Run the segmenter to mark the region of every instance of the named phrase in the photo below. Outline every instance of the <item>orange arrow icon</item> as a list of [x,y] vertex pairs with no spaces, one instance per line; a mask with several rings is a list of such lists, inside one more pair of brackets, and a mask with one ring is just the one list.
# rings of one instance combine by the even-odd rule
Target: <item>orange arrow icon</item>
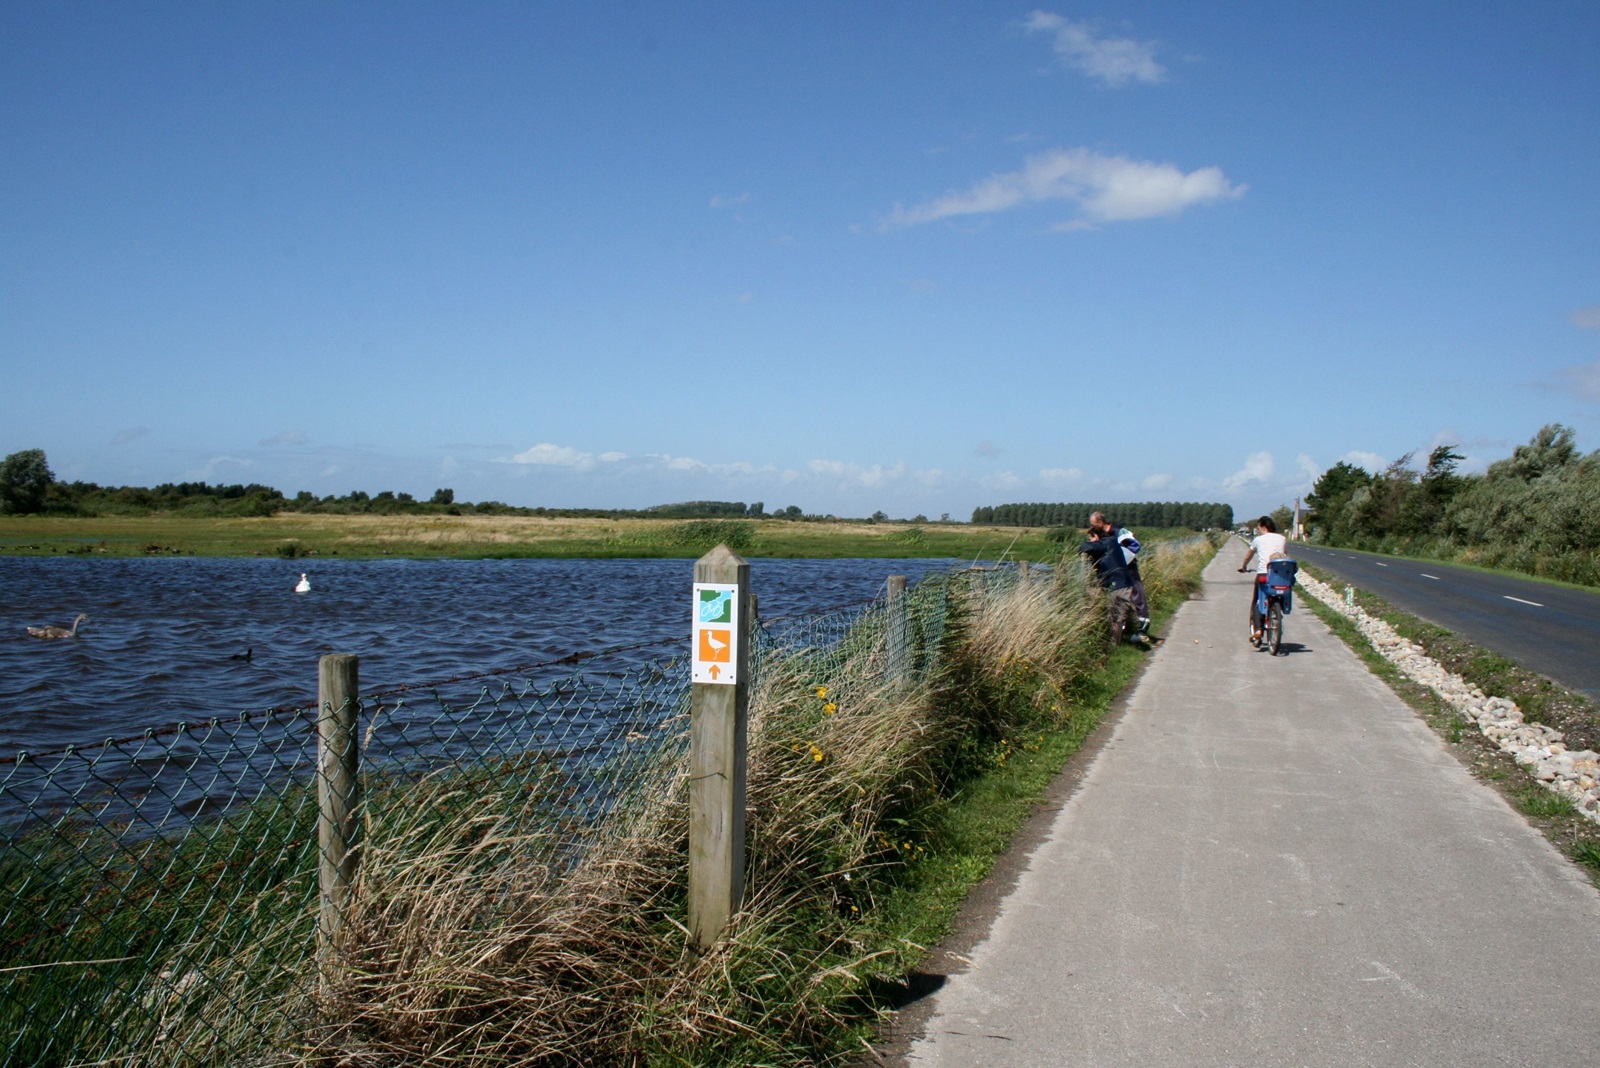
[[716,680],[720,675],[720,668],[715,665],[713,665],[707,670],[713,680]]

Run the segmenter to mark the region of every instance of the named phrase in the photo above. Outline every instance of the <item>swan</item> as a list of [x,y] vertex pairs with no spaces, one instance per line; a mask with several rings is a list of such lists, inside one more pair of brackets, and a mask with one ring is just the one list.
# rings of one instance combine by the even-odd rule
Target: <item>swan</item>
[[86,613],[79,613],[75,618],[70,628],[51,625],[36,627],[30,626],[26,628],[28,633],[34,637],[47,639],[68,638],[76,638],[79,624],[90,620]]
[[311,591],[311,585],[305,572],[301,573],[299,582],[294,588],[294,592],[299,593],[306,593]]

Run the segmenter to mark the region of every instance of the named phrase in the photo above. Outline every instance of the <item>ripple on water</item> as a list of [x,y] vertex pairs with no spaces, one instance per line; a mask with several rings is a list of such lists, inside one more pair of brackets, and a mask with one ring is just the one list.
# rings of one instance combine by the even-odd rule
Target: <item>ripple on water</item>
[[[315,702],[316,658],[330,652],[358,653],[363,693],[539,662],[659,639],[687,638],[692,560],[286,561],[271,559],[117,559],[0,557],[0,756],[24,748],[34,752],[131,734],[162,724]],[[755,560],[751,575],[764,619],[873,598],[891,572],[917,578],[951,561]],[[68,621],[80,610],[92,617],[77,641],[44,642],[25,636],[24,626]],[[304,569],[314,588],[302,596],[291,592]]]

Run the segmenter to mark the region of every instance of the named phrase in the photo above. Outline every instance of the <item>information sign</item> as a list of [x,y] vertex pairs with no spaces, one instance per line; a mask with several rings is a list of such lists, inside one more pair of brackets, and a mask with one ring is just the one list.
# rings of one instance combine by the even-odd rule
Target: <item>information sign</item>
[[694,603],[693,616],[692,683],[733,684],[737,682],[736,636],[739,624],[739,610],[736,584],[695,583],[693,589]]

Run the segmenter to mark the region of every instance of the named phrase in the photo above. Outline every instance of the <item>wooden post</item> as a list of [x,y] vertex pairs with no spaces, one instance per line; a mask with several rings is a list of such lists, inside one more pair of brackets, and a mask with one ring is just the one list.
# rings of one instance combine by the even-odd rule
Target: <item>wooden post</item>
[[1031,578],[1030,561],[1023,560],[1019,562],[1019,581],[1022,586],[1027,586]]
[[887,678],[892,683],[902,682],[908,674],[908,601],[906,595],[907,577],[902,575],[890,575],[887,581],[887,607],[888,611],[887,644]]
[[332,653],[319,659],[318,778],[319,817],[318,822],[320,907],[317,951],[320,974],[326,982],[334,972],[337,939],[344,925],[344,915],[359,863],[360,803],[358,727],[358,656]]
[[[713,946],[743,901],[744,881],[746,775],[750,620],[754,610],[749,589],[749,564],[722,544],[695,563],[694,582],[734,585],[733,603],[738,607],[733,623],[731,660],[734,681],[693,682],[691,688],[690,797],[688,903],[688,924],[693,945],[702,950]],[[702,640],[697,613],[696,649]]]

